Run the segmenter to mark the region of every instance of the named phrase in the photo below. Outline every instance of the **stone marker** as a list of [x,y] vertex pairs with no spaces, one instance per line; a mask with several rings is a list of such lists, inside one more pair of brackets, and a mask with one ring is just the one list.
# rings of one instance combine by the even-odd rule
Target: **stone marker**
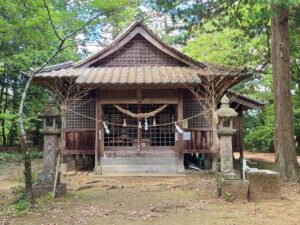
[[260,169],[256,170],[246,171],[246,177],[249,181],[249,200],[252,201],[257,201],[269,199],[279,199],[281,198],[280,187],[280,174],[274,171],[270,170],[263,170]]
[[230,180],[226,179],[222,179],[221,182],[221,194],[222,198],[225,198],[226,194],[226,192],[231,194],[234,201],[235,200],[247,200],[248,192],[249,181],[247,180],[238,179]]
[[230,108],[228,96],[224,95],[221,100],[221,107],[217,110],[217,114],[220,120],[220,126],[219,124],[218,134],[220,138],[220,156],[221,172],[217,173],[217,192],[219,197],[225,197],[227,193],[231,195],[233,199],[231,200],[247,200],[248,190],[249,181],[241,180],[240,176],[233,171],[233,160],[232,139],[232,135],[237,131],[233,127],[233,122],[232,118],[237,116],[238,114],[234,109]]
[[233,127],[233,122],[232,118],[237,116],[238,114],[234,109],[230,108],[229,104],[229,100],[227,96],[225,95],[224,95],[221,100],[221,105],[220,109],[217,110],[217,114],[220,119],[220,125],[218,131],[218,133],[220,137],[220,150],[221,172],[224,173],[233,173],[233,161],[232,140],[232,136],[236,131]]
[[[59,150],[59,140],[60,130],[58,127],[57,119],[59,118],[60,114],[59,109],[56,107],[53,99],[50,97],[45,107],[44,112],[40,115],[43,117],[44,125],[43,129],[40,130],[42,134],[44,134],[43,162],[43,170],[38,173],[37,183],[33,185],[33,195],[36,197],[46,195],[50,192],[53,192],[54,185],[56,172],[55,173],[56,167],[56,162],[57,154]],[[60,196],[65,195],[66,191],[66,184],[60,183],[60,172],[58,175],[56,196]]]

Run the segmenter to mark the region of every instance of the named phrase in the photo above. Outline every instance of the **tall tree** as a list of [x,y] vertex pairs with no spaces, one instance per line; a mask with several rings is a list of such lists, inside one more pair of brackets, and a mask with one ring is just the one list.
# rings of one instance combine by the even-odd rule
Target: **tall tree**
[[[267,104],[273,104],[273,99],[275,99],[275,126],[271,125],[274,116],[271,107],[267,106],[267,110],[263,110],[264,117],[269,118],[267,124],[262,118],[257,121],[262,126],[251,126],[253,130],[247,133],[253,135],[247,140],[259,147],[256,143],[262,143],[264,147],[272,150],[273,141],[271,139],[275,130],[274,140],[274,144],[276,152],[276,165],[283,178],[297,178],[298,171],[299,166],[296,160],[293,119],[294,115],[296,116],[296,124],[297,140],[300,140],[299,117],[299,104],[293,104],[294,108],[297,107],[296,114],[293,115],[291,101],[292,97],[290,92],[298,94],[299,70],[299,55],[298,51],[299,39],[299,0],[271,0],[265,1],[251,0],[247,1],[235,0],[230,1],[224,0],[216,1],[210,0],[201,2],[184,0],[173,1],[145,0],[156,9],[169,14],[174,21],[187,26],[191,25],[192,29],[189,30],[193,36],[194,30],[201,30],[200,35],[196,36],[190,45],[186,50],[195,58],[203,58],[203,55],[211,54],[211,49],[223,55],[231,55],[223,58],[226,64],[238,64],[250,66],[256,73],[256,78],[249,82],[246,88],[248,89],[247,93],[253,94],[256,91],[263,93],[262,87],[266,87],[269,95],[271,85],[262,85],[261,81],[265,82],[270,72],[269,67],[272,58],[273,69],[274,89],[274,96],[268,99]],[[206,36],[213,36],[212,31],[206,32],[204,24],[211,23],[217,28],[214,32],[219,39],[221,34],[231,34],[225,29],[242,31],[242,41],[237,38],[233,39],[233,47],[227,37],[213,46],[209,46],[212,38],[209,38],[206,46],[200,48],[198,44],[202,42]],[[231,53],[213,48],[216,46],[230,47]],[[272,57],[269,44],[270,34],[272,31],[273,51]],[[247,50],[242,54],[236,55],[232,48],[236,49]],[[291,58],[293,77],[291,81],[290,56],[290,49],[292,54]],[[198,23],[190,23],[188,18],[197,18]],[[292,46],[289,45],[289,31],[292,36]],[[213,61],[220,62],[222,56]],[[254,113],[254,117],[260,116],[262,114]],[[291,20],[290,28],[288,22],[290,16]],[[268,134],[266,135],[256,135],[260,133]],[[270,4],[274,5],[270,11]],[[272,19],[272,27],[269,26]],[[266,137],[269,140],[261,140]],[[291,9],[289,16],[288,8]],[[186,40],[190,39],[189,35]],[[249,46],[250,42],[254,43]],[[260,137],[260,141],[256,140]]]
[[274,124],[275,128],[274,140],[274,144],[276,155],[275,159],[277,168],[283,179],[299,179],[299,167],[296,156],[294,135],[291,90],[290,56],[288,23],[289,17],[289,10],[287,5],[278,3],[272,4],[272,9],[274,13],[272,20],[272,58],[273,80],[274,104],[275,120]]

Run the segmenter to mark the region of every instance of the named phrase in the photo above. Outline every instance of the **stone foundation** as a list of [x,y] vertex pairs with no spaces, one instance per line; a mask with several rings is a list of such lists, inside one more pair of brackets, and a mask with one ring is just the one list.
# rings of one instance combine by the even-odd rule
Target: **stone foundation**
[[247,200],[248,192],[248,181],[241,180],[239,175],[235,173],[224,173],[220,172],[218,173],[217,174],[217,197],[223,197],[225,196],[225,192],[232,194],[234,200],[238,199],[241,200]]
[[97,165],[99,166],[95,166],[94,170],[94,174],[98,175],[102,175],[102,169],[101,165]]
[[[38,183],[43,184],[54,184],[56,173],[57,172],[51,171],[40,171],[37,175]],[[58,177],[57,183],[60,183],[60,173]]]
[[[53,191],[53,189],[54,185],[48,184],[34,184],[33,187],[33,193],[34,197],[38,197],[45,196],[50,192],[51,194]],[[56,197],[58,197],[65,196],[67,191],[66,188],[66,184],[64,183],[60,183],[62,184],[58,184],[56,190]]]
[[[37,183],[33,185],[33,193],[34,197],[39,197],[47,195],[49,192],[53,194],[53,190],[55,181],[56,172],[52,171],[40,171],[38,174],[38,181]],[[59,172],[57,181],[56,196],[57,197],[64,196],[66,193],[66,184],[64,183],[60,183],[60,172]]]
[[280,187],[280,174],[274,171],[268,170],[256,170],[252,171],[246,171],[246,177],[249,181],[249,200],[252,201],[257,201],[271,199],[279,199],[281,198]]
[[221,197],[225,199],[226,195],[226,193],[230,193],[232,196],[233,200],[240,200],[247,201],[248,197],[248,191],[249,181],[247,180],[240,180],[242,179],[234,180],[225,180],[225,179],[221,181]]
[[76,169],[76,164],[74,159],[67,162],[63,163],[60,164],[60,171],[62,174],[66,174],[70,171],[75,171]]

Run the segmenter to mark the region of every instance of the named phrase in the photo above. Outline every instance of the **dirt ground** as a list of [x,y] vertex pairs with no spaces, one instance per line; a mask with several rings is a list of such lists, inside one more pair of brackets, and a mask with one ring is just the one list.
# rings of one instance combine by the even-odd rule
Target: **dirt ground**
[[152,224],[170,225],[179,224],[189,225],[208,224],[281,224],[300,224],[300,183],[284,183],[281,187],[282,198],[278,200],[271,200],[257,203],[241,201],[227,202],[223,199],[217,198],[215,192],[215,176],[207,172],[188,172],[186,176],[172,177],[103,177],[84,172],[79,172],[75,175],[66,176],[61,179],[67,183],[68,193],[66,197],[58,198],[42,205],[23,215],[15,215],[6,210],[8,206],[14,199],[9,188],[19,183],[18,172],[14,171],[13,175],[4,175],[0,177],[0,224],[42,224],[46,225],[85,224],[121,225]]
[[[268,163],[274,163],[275,161],[275,157],[274,153],[260,153],[248,152],[244,152],[244,157],[247,159],[252,160],[257,162]],[[297,160],[300,165],[300,156],[299,157],[298,155]]]

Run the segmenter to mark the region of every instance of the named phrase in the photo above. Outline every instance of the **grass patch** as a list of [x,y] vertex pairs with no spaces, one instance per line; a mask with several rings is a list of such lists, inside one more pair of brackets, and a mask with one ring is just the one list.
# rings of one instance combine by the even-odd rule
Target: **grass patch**
[[23,214],[29,211],[32,207],[32,203],[28,201],[25,197],[24,192],[24,187],[21,185],[20,185],[12,188],[12,192],[13,194],[16,198],[14,202],[9,206],[13,209],[14,209],[17,214]]

